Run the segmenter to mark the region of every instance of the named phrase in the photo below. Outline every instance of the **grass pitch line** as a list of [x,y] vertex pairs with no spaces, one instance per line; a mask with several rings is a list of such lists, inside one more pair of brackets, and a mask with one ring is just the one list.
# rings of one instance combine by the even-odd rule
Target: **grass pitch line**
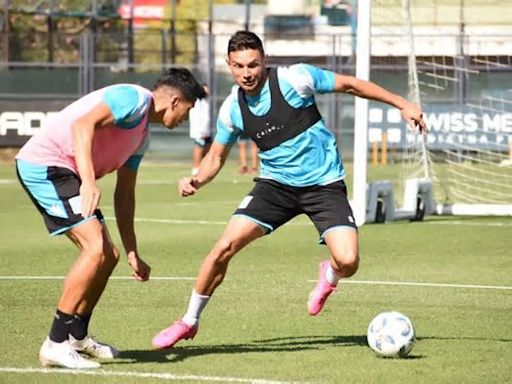
[[[197,220],[191,220],[169,219],[155,219],[139,218],[135,218],[134,221],[137,222],[144,222],[159,223],[178,224],[182,224],[205,225],[225,225],[228,223],[225,221],[219,221]],[[110,217],[106,217],[106,219],[111,221],[115,221],[115,218]]]
[[[415,223],[414,225],[450,225],[471,226],[508,227],[512,227],[512,222],[498,222],[494,223],[475,221],[446,220],[444,221],[427,221]],[[197,220],[167,219],[137,218],[134,219],[135,222],[160,223],[165,224],[179,224],[202,225],[225,225],[229,222],[225,221]],[[312,226],[311,222],[289,222],[284,225],[299,226]],[[115,217],[105,217],[105,219],[109,221],[115,221]]]
[[471,221],[449,220],[444,221],[426,221],[421,223],[420,225],[448,225],[471,226],[480,226],[501,227],[508,227],[512,226],[512,222],[487,222]]
[[53,369],[45,368],[28,368],[0,367],[0,373],[38,374],[54,374],[94,376],[103,377],[119,377],[140,378],[157,379],[169,381],[185,381],[237,383],[266,384],[300,384],[299,382],[279,381],[274,380],[228,377],[189,375],[179,375],[168,373],[151,373],[128,371],[90,370]]
[[[135,218],[134,221],[137,222],[158,223],[165,224],[175,224],[198,225],[227,225],[229,221],[222,221],[200,220],[194,220],[172,219],[161,219],[139,218]],[[301,226],[311,226],[311,223],[306,222],[302,223],[287,223],[284,225]],[[111,217],[105,216],[105,220],[115,222],[115,218]]]
[[[450,288],[477,289],[511,290],[512,290],[512,286],[500,286],[478,285],[453,284],[447,283],[410,282],[388,281],[376,281],[354,280],[343,280],[343,284],[347,283],[352,284],[375,285],[409,286],[431,287]],[[63,280],[66,276],[0,276],[0,280]],[[178,281],[182,280],[191,281],[195,281],[196,277],[161,276],[160,276],[151,276],[149,280],[160,280],[165,281],[174,280]],[[109,280],[133,280],[133,277],[129,276],[111,276]],[[307,280],[308,283],[316,283],[318,280]]]
[[[380,285],[410,286],[438,287],[443,288],[453,288],[476,289],[483,289],[506,290],[512,290],[512,286],[498,286],[476,285],[453,284],[445,283],[433,283],[411,282],[382,281],[347,280],[343,280],[342,284],[348,283],[353,284]],[[308,280],[308,282],[315,283],[318,281],[316,280]]]
[[[66,276],[0,276],[0,280],[64,280]],[[182,280],[195,281],[197,277],[189,277],[167,276],[151,276],[149,280]],[[133,280],[133,277],[129,276],[111,276],[108,280]]]

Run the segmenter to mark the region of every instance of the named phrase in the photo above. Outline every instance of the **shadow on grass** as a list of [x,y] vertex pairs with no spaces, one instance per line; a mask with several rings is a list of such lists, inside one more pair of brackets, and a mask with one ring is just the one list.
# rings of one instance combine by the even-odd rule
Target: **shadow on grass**
[[140,362],[159,362],[163,363],[184,361],[189,358],[213,354],[231,354],[256,353],[294,352],[308,350],[315,350],[320,349],[326,346],[366,346],[366,336],[298,336],[296,337],[287,337],[268,339],[256,340],[252,342],[243,344],[226,344],[206,346],[205,345],[189,346],[178,346],[174,348],[165,350],[131,350],[121,351],[119,359],[109,363],[113,364],[128,364]]
[[[366,335],[337,336],[302,336],[284,337],[255,340],[242,344],[196,345],[181,346],[184,344],[179,344],[175,348],[164,350],[131,350],[121,351],[119,359],[114,361],[102,362],[102,364],[129,364],[149,362],[165,363],[172,362],[179,362],[190,358],[209,355],[224,354],[261,353],[292,352],[311,350],[318,350],[329,346],[336,347],[367,346]],[[426,336],[416,338],[420,342],[423,340],[458,340],[481,341],[512,342],[512,339],[493,339],[478,337],[457,337]],[[401,360],[414,360],[426,358],[426,355],[418,355],[413,352]]]
[[512,339],[498,338],[476,337],[466,336],[458,337],[454,337],[432,336],[424,336],[422,337],[417,337],[417,340],[456,340],[477,341],[481,341],[502,342],[512,342]]
[[[309,337],[285,337],[281,338],[265,339],[257,341],[255,343],[283,343],[286,345],[291,345],[300,344],[304,342],[301,340],[307,339],[314,338],[314,344],[320,345],[325,344],[331,344],[333,345],[340,344],[344,346],[367,346],[367,336],[337,336],[329,337],[313,336]],[[411,354],[401,358],[403,360],[412,360],[425,358],[427,356]]]

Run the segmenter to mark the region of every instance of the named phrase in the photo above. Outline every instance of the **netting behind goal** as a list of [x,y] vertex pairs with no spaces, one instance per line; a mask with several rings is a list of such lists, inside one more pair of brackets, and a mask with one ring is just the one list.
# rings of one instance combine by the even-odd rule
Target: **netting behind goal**
[[507,29],[505,19],[500,19],[500,14],[507,15],[512,9],[510,2],[490,0],[445,1],[441,2],[405,0],[373,0],[371,4],[371,54],[370,79],[395,92],[421,103],[430,133],[426,138],[407,132],[397,110],[372,102],[369,108],[369,142],[384,151],[387,158],[372,162],[396,168],[394,182],[397,191],[402,191],[406,180],[416,178],[432,180],[437,213],[455,214],[512,215],[512,68],[512,29]]

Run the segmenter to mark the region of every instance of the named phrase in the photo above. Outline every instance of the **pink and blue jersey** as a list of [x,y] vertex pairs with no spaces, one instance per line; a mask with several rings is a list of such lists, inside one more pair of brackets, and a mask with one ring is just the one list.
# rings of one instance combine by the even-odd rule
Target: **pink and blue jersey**
[[[277,181],[283,184],[298,187],[317,185],[326,185],[345,178],[345,172],[334,136],[321,119],[303,132],[271,149],[259,152],[260,160],[260,177]],[[334,92],[334,73],[308,64],[298,64],[288,67],[277,67],[279,89],[285,101],[294,108],[305,108],[315,103],[314,94]],[[219,144],[230,145],[235,142],[244,129],[242,114],[238,100],[238,85],[232,88],[231,93],[222,104],[217,122],[217,133],[215,139]],[[264,116],[271,108],[271,94],[268,80],[256,96],[245,95],[250,112],[257,116]]]
[[71,126],[74,121],[88,112],[101,102],[105,103],[110,109],[114,117],[114,123],[95,130],[92,148],[92,157],[96,178],[100,178],[105,175],[118,169],[125,164],[133,169],[137,169],[147,147],[149,138],[148,129],[148,119],[152,98],[151,92],[141,86],[129,84],[119,84],[105,87],[92,92],[74,102],[47,120],[46,125],[23,146],[16,157],[19,160],[38,165],[64,167],[78,174],[74,153],[73,136]]

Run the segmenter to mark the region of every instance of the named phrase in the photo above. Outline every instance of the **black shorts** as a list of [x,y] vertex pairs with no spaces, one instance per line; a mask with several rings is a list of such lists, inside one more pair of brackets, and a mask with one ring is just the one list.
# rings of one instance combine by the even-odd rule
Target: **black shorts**
[[195,145],[200,146],[198,147],[204,148],[208,146],[212,143],[212,138],[210,137],[203,137],[201,138],[195,138],[194,141]]
[[323,243],[324,233],[336,227],[347,227],[357,230],[354,217],[347,198],[347,189],[345,183],[341,180],[330,184],[305,187],[295,187],[284,185],[272,180],[255,178],[256,183],[253,189],[242,201],[234,215],[245,216],[262,226],[269,233],[275,230],[299,214],[306,214],[312,221],[320,234],[320,242]]
[[103,222],[103,217],[101,212],[98,208],[91,217],[84,218],[81,214],[81,205],[79,191],[81,182],[78,176],[70,170],[62,167],[38,165],[20,160],[16,160],[17,175],[23,187],[36,207],[42,215],[48,230],[51,235],[55,235],[64,233],[83,222],[95,218]]

